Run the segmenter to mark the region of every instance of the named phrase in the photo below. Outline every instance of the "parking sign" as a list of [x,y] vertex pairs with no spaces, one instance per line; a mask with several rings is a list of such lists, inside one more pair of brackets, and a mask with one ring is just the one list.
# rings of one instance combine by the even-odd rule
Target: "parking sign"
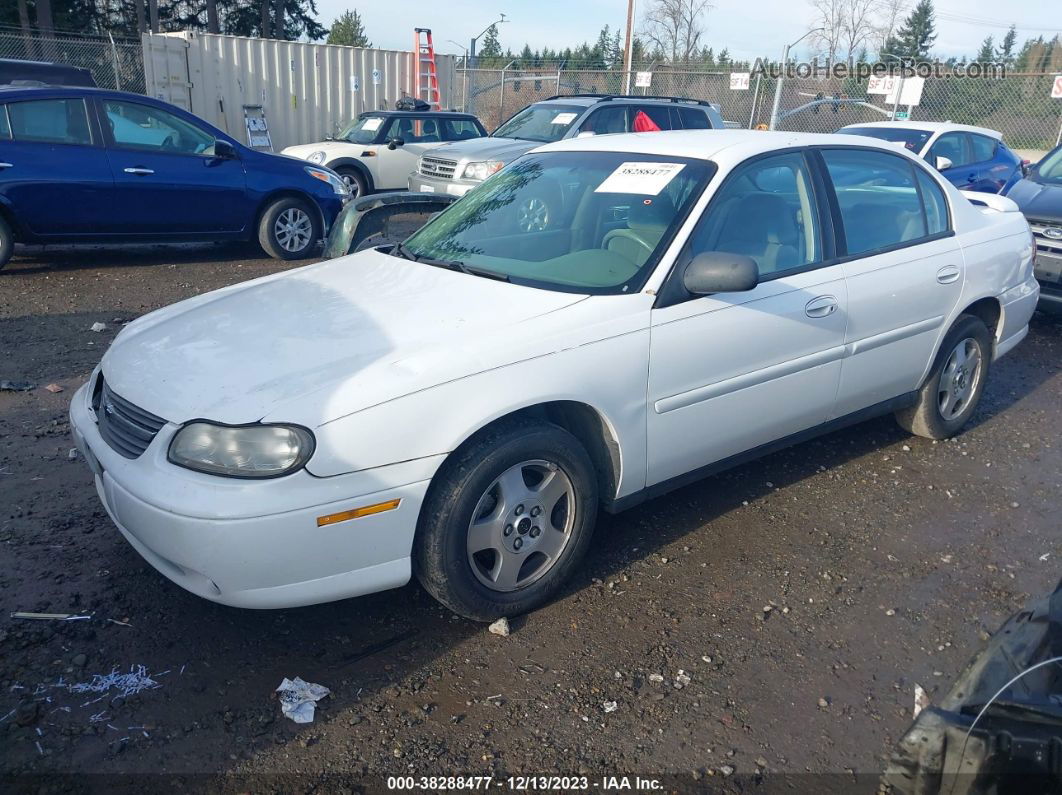
[[1062,98],[1062,75],[1056,75],[1054,78],[1052,88],[1051,97],[1057,99]]
[[750,73],[730,73],[730,90],[748,90],[750,86]]

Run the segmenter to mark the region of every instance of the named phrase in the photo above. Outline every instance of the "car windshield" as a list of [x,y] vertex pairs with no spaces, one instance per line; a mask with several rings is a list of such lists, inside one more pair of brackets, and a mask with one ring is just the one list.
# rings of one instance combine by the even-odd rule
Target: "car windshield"
[[1062,147],[1058,147],[1046,155],[1037,165],[1031,176],[1038,181],[1058,184],[1062,184]]
[[336,140],[343,140],[357,144],[369,144],[375,141],[379,131],[386,119],[381,116],[363,116],[352,121],[336,136]]
[[547,152],[522,157],[451,206],[398,247],[394,254],[487,276],[548,289],[595,294],[614,294],[639,289],[685,216],[715,171],[715,165],[706,161],[631,153],[603,152]]
[[537,103],[522,110],[494,131],[491,136],[519,139],[540,142],[550,142],[561,140],[583,111],[582,107],[566,104]]
[[930,131],[916,129],[892,127],[854,127],[838,130],[842,134],[857,135],[870,137],[901,144],[907,149],[916,153],[920,152],[931,133]]

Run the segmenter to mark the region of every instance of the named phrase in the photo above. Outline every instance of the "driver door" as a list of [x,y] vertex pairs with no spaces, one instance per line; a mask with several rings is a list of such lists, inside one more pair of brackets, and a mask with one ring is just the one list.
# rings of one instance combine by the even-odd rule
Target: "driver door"
[[97,104],[115,187],[114,212],[119,230],[132,234],[169,234],[178,235],[240,232],[252,220],[254,210],[246,196],[245,172],[240,159],[221,159],[211,156],[214,134],[177,115],[151,105],[125,100],[98,99]]
[[[442,131],[439,123],[436,119],[420,116],[400,116],[392,120],[377,151],[378,167],[375,187],[379,190],[405,190],[408,185],[408,178],[416,169],[419,158],[426,152],[442,144]],[[388,149],[388,142],[394,139],[401,139],[404,143],[394,149]]]

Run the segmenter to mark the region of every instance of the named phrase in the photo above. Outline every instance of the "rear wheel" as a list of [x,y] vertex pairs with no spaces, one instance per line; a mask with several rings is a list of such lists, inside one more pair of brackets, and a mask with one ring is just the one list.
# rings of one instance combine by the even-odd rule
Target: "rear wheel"
[[365,195],[367,191],[366,181],[364,177],[357,169],[340,167],[335,170],[338,175],[344,180],[350,192],[350,198],[355,199]]
[[259,225],[259,242],[266,253],[275,258],[285,260],[294,260],[309,257],[313,252],[322,234],[319,220],[315,211],[304,201],[290,196],[276,200],[263,212]]
[[958,433],[974,414],[982,394],[989,371],[992,355],[992,335],[980,318],[965,314],[960,316],[945,338],[931,372],[921,389],[916,405],[896,413],[897,422],[909,432],[931,439],[946,439]]
[[562,428],[542,422],[518,421],[499,426],[455,454],[436,477],[422,508],[414,554],[415,571],[423,586],[443,604],[464,617],[483,621],[527,612],[549,600],[573,572],[589,545],[598,509],[597,481],[590,459],[578,441]]
[[0,268],[4,267],[13,255],[14,245],[14,240],[13,231],[10,225],[2,215],[0,215]]

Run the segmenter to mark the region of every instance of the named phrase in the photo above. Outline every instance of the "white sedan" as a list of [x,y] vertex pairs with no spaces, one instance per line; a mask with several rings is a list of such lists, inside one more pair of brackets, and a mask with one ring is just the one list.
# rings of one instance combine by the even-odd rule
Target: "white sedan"
[[[958,432],[975,412],[993,361],[1023,340],[1038,296],[1030,228],[1009,199],[977,193],[975,205],[914,155],[873,139],[745,131],[680,131],[568,140],[534,150],[485,182],[398,246],[384,247],[232,286],[153,312],[126,327],[71,404],[72,428],[108,512],[126,539],[165,576],[196,594],[225,604],[262,608],[306,605],[401,586],[414,573],[429,592],[461,615],[483,620],[530,610],[554,594],[587,550],[598,510],[617,511],[759,454],[877,415],[890,412],[912,433],[941,440]],[[522,233],[518,209],[534,197],[551,207],[547,224]]]

